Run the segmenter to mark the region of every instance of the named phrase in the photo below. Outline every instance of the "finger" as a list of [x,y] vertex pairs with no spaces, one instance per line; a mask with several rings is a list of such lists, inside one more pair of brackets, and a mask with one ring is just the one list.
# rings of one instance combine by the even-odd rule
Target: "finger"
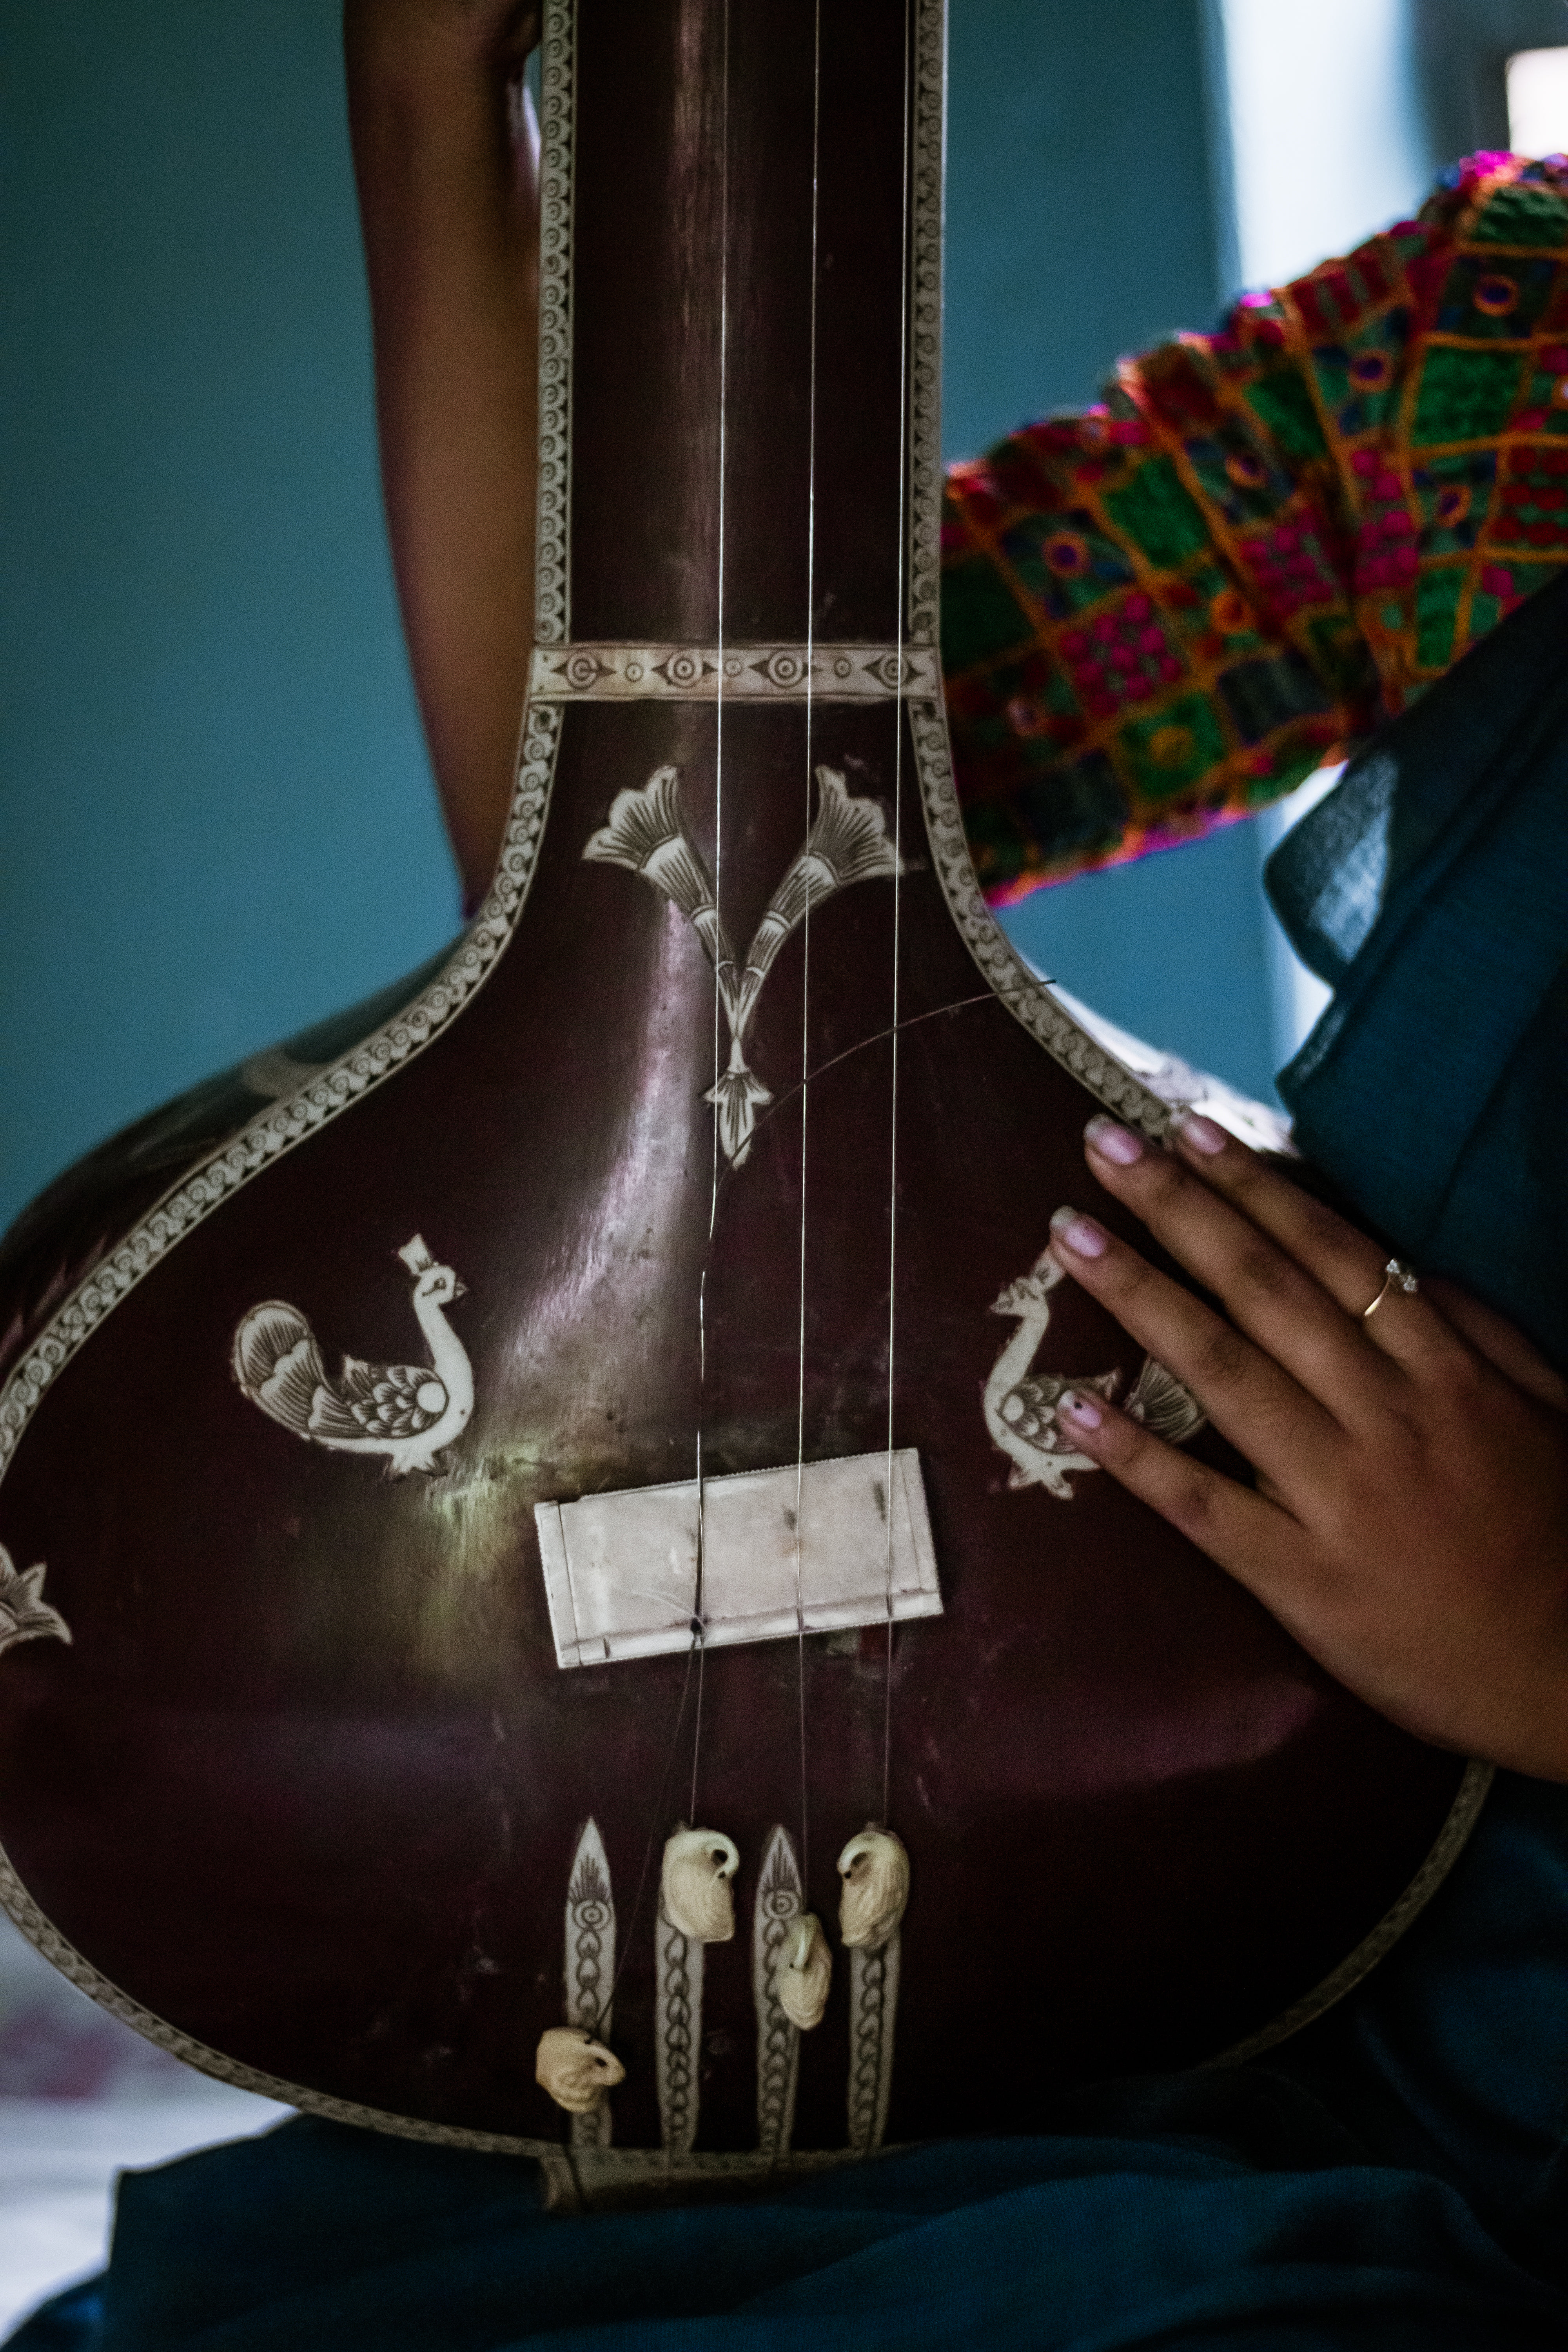
[[1058,1403],[1058,1418],[1073,1444],[1165,1519],[1281,1617],[1300,1615],[1303,1584],[1308,1573],[1304,1532],[1288,1510],[1154,1437],[1118,1410],[1084,1391],[1069,1391]]
[[1173,1155],[1155,1149],[1115,1122],[1097,1117],[1085,1132],[1090,1167],[1100,1182],[1142,1218],[1156,1239],[1208,1290],[1221,1297],[1233,1322],[1341,1422],[1363,1423],[1369,1412],[1386,1404],[1392,1377],[1388,1365],[1321,1282],[1281,1245]]
[[1051,1219],[1050,1253],[1058,1264],[1096,1297],[1145,1350],[1192,1391],[1215,1426],[1290,1500],[1315,1493],[1335,1470],[1342,1436],[1331,1414],[1259,1348],[1205,1304],[1079,1211],[1063,1207]]
[[1442,1317],[1420,1303],[1419,1296],[1391,1289],[1370,1317],[1368,1311],[1383,1290],[1388,1260],[1385,1247],[1362,1233],[1215,1122],[1200,1114],[1184,1113],[1171,1132],[1176,1154],[1205,1184],[1233,1204],[1258,1230],[1272,1238],[1361,1328],[1361,1336],[1384,1355],[1407,1367],[1433,1367],[1452,1357],[1452,1336]]
[[1568,1381],[1541,1355],[1528,1339],[1498,1312],[1444,1277],[1423,1277],[1423,1290],[1430,1301],[1487,1361],[1526,1393],[1559,1412],[1568,1412]]

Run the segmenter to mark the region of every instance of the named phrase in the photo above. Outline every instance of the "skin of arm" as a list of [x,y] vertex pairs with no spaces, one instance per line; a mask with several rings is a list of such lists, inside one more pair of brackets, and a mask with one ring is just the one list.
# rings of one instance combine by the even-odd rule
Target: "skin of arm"
[[481,898],[495,866],[506,817],[532,639],[537,382],[537,155],[532,140],[513,141],[511,94],[537,37],[536,9],[511,0],[345,0],[344,32],[351,129],[371,295],[383,479],[397,588],[427,742],[468,908]]
[[1059,1412],[1071,1443],[1171,1521],[1258,1598],[1334,1676],[1417,1737],[1542,1778],[1568,1781],[1568,1387],[1522,1336],[1492,1311],[1445,1283],[1384,1290],[1386,1253],[1206,1118],[1188,1113],[1164,1152],[1104,1117],[1089,1122],[1086,1155],[1095,1176],[1225,1307],[1217,1313],[1075,1208],[1056,1212],[1051,1254],[1144,1348],[1192,1388],[1215,1425],[1257,1469],[1254,1488],[1220,1475],[1151,1435],[1123,1413],[1080,1391]]

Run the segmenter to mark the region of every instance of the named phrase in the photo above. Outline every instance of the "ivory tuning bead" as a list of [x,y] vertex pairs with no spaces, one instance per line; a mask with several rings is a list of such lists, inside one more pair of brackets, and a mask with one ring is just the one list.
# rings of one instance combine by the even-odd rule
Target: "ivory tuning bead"
[[541,2037],[536,2056],[536,2080],[560,2107],[573,2115],[587,2114],[596,2107],[605,2092],[625,2080],[625,2067],[605,2045],[582,2028],[558,2027],[546,2030]]
[[888,1942],[898,1928],[909,1899],[910,1868],[906,1848],[896,1835],[869,1823],[846,1844],[836,1865],[842,1879],[839,1915],[841,1939],[847,1948],[877,1950]]
[[734,1907],[731,1883],[740,1864],[739,1848],[727,1836],[710,1830],[681,1828],[667,1841],[663,1856],[661,1887],[664,1909],[671,1924],[688,1937],[704,1944],[728,1942],[734,1936]]
[[810,2031],[821,2021],[827,2003],[832,1970],[832,1956],[820,1921],[815,1914],[801,1914],[787,1933],[775,1967],[774,1984],[779,2002],[790,2022],[800,2031]]

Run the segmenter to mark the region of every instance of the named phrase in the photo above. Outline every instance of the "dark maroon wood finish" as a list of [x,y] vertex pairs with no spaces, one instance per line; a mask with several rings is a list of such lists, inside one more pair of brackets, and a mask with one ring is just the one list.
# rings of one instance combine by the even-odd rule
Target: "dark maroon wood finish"
[[[821,76],[815,76],[812,10],[672,0],[644,8],[618,0],[590,0],[583,14],[577,105],[578,192],[574,229],[573,635],[583,640],[713,642],[719,625],[721,410],[724,441],[723,623],[731,641],[802,641],[807,636],[809,522],[815,481],[815,627],[828,636],[890,643],[898,635],[902,499],[905,12],[904,0],[867,0],[821,12]],[[811,441],[814,94],[818,89],[816,341],[817,432]],[[722,98],[727,13],[730,95]]]
[[[595,704],[568,710],[539,872],[516,938],[469,1009],[413,1063],[210,1216],[105,1322],[46,1397],[0,1493],[0,1534],[21,1564],[41,1558],[76,1645],[30,1643],[0,1661],[0,1836],[36,1900],[98,1968],[164,2020],[291,2084],[448,2125],[555,2137],[561,2118],[531,2080],[536,2037],[562,2015],[563,1902],[578,1828],[591,1811],[605,1837],[619,1914],[617,2145],[655,2145],[652,1927],[658,1845],[690,1801],[693,1710],[682,1658],[562,1674],[553,1660],[532,1518],[535,1501],[692,1475],[700,1428],[709,1474],[795,1460],[804,1181],[806,1458],[868,1451],[892,1440],[921,1451],[947,1613],[882,1635],[847,1656],[814,1638],[708,1656],[695,1811],[741,1844],[737,1941],[707,1953],[700,2147],[755,2145],[750,1915],[764,1839],[777,1821],[801,1837],[796,1672],[805,1677],[808,1899],[832,1921],[838,1846],[882,1807],[884,1705],[890,1710],[890,1819],[912,1854],[890,2137],[1027,2126],[1040,2095],[1089,2074],[1192,2062],[1267,2021],[1339,1963],[1406,1885],[1445,1818],[1460,1767],[1402,1736],[1333,1685],[1249,1598],[1105,1477],[1082,1475],[1072,1504],[1011,1489],[980,1414],[981,1388],[1008,1330],[989,1306],[1034,1260],[1064,1199],[1133,1230],[1086,1175],[1079,1138],[1093,1100],[1044,1055],[977,977],[927,859],[908,730],[889,705],[725,711],[699,707]],[[587,0],[581,54],[574,632],[706,640],[717,623],[717,6]],[[825,16],[816,614],[834,635],[895,633],[903,9],[865,0]],[[726,616],[731,635],[804,636],[809,270],[810,8],[731,9],[731,345]],[[764,992],[748,1056],[773,1094],[746,1167],[721,1173],[711,1244],[713,980],[693,931],[651,887],[581,854],[617,792],[669,762],[710,858],[721,843],[726,922],[744,940],[802,839],[815,761],[894,809],[916,871],[847,889],[784,949]],[[293,1301],[328,1356],[407,1360],[417,1341],[397,1248],[417,1230],[469,1286],[450,1317],[474,1363],[478,1406],[441,1478],[405,1477],[298,1442],[241,1398],[226,1370],[235,1324],[260,1298]],[[844,2144],[847,1965],[824,2024],[803,2042],[796,2145]],[[1112,1322],[1069,1286],[1057,1296],[1051,1363],[1089,1373],[1139,1360]],[[900,970],[897,1187],[892,1186],[894,917]],[[706,1269],[708,1371],[700,1381],[697,1295]]]

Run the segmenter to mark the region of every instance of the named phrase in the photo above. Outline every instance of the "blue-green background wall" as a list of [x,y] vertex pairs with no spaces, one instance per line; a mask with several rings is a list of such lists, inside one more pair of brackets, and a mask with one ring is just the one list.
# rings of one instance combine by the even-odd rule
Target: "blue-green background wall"
[[[1232,228],[1226,214],[1222,91],[1206,89],[1203,0],[952,0],[943,435],[950,457],[973,453],[1023,420],[1093,397],[1116,358],[1175,330],[1213,325],[1226,294]],[[1262,1097],[1272,1091],[1271,1024],[1255,829],[1242,824],[1196,845],[1037,894],[1006,917],[1013,939],[1037,965],[1120,1023]]]
[[[344,126],[334,0],[9,0],[0,13],[0,1223],[58,1168],[110,1129],[209,1070],[363,993],[425,957],[456,927],[458,895],[430,789],[396,622],[375,478],[366,315]],[[1089,397],[1116,352],[1214,315],[1221,292],[1195,0],[953,0],[950,127],[948,450],[964,455],[1031,414]],[[1043,895],[1015,919],[1027,951],[1107,1011],[1258,1089],[1268,1081],[1268,1028],[1252,837],[1245,827],[1202,847]]]

